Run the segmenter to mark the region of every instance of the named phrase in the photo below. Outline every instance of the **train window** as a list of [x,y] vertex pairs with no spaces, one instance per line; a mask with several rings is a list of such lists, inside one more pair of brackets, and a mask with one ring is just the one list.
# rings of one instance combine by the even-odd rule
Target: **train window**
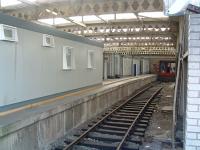
[[160,73],[167,73],[172,74],[170,73],[175,73],[175,69],[176,65],[175,62],[163,61],[161,61],[160,64]]
[[175,81],[176,71],[176,65],[175,61],[169,61],[165,60],[167,61],[160,61],[160,71],[158,76],[158,80],[163,81]]
[[64,46],[63,49],[63,68],[64,70],[68,70],[75,69],[75,62],[74,55],[74,51],[72,47]]

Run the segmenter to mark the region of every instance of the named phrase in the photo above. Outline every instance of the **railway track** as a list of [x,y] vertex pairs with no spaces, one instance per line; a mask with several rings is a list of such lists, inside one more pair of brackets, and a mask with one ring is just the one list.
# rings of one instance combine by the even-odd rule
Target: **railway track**
[[151,85],[141,90],[127,100],[113,107],[96,121],[91,124],[89,124],[87,128],[83,128],[81,133],[77,135],[77,138],[72,140],[68,139],[65,140],[63,145],[57,147],[53,150],[68,150],[72,149],[105,150],[139,150],[139,148],[142,143],[142,138],[144,134],[151,116],[154,110],[156,103],[154,102],[155,98],[162,88],[157,85]]

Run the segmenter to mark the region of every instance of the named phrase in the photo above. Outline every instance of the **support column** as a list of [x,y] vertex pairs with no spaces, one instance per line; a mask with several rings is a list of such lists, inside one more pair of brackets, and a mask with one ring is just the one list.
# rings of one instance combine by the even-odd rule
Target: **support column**
[[103,77],[104,75],[104,80],[107,80],[107,72],[108,68],[107,70],[108,62],[108,60],[106,59],[104,59],[104,72],[102,73],[104,73]]
[[114,78],[114,65],[115,67],[114,60],[114,54],[109,54],[108,67],[108,78]]
[[115,78],[119,78],[120,76],[120,55],[119,54],[115,54]]

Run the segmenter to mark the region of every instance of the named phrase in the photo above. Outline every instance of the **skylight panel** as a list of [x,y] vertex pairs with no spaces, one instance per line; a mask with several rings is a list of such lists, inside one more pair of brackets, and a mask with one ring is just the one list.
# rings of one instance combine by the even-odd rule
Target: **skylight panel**
[[81,22],[82,22],[82,16],[71,16],[73,17],[68,17],[74,21]]
[[[24,1],[24,3],[19,0],[0,0],[1,6],[1,7],[5,7],[14,6],[22,4],[26,4]],[[26,0],[27,4],[30,3],[30,4],[35,2],[38,0]]]
[[114,20],[115,17],[114,14],[102,14],[104,15],[100,15],[98,16],[104,20],[109,21],[110,20]]
[[70,22],[63,18],[49,18],[47,19],[40,19],[37,21],[50,25],[58,25],[63,24],[70,23]]
[[1,7],[5,7],[17,5],[21,4],[21,2],[17,0],[2,0],[0,1],[1,3]]
[[135,19],[136,17],[134,13],[118,13],[120,14],[116,14],[116,19]]
[[152,18],[166,18],[169,16],[165,16],[163,12],[141,12],[137,14],[140,16],[142,16]]
[[56,25],[61,24],[63,24],[70,23],[70,22],[63,18],[55,18],[55,23]]
[[86,22],[100,21],[100,19],[94,15],[89,15],[87,16],[83,16],[83,21]]
[[39,22],[44,23],[49,25],[53,25],[53,18],[48,18],[50,19],[40,19],[38,20]]

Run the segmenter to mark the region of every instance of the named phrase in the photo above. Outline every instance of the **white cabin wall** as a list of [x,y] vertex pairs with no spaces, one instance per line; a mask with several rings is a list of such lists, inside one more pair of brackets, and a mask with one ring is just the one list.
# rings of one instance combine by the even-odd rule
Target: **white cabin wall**
[[[55,47],[51,48],[42,46],[43,38],[43,34],[41,33],[23,29],[18,27],[18,35],[19,41],[16,43],[4,41],[0,41],[0,67],[1,71],[0,76],[0,106],[11,104],[37,98],[71,90],[79,88],[93,85],[98,84],[102,82],[103,68],[103,52],[101,47],[94,46],[58,37],[54,37],[55,39]],[[63,70],[62,67],[63,62],[62,57],[63,46],[73,47],[74,51],[75,63],[76,68],[71,70]],[[88,50],[95,50],[95,69],[87,69],[87,55]]]

